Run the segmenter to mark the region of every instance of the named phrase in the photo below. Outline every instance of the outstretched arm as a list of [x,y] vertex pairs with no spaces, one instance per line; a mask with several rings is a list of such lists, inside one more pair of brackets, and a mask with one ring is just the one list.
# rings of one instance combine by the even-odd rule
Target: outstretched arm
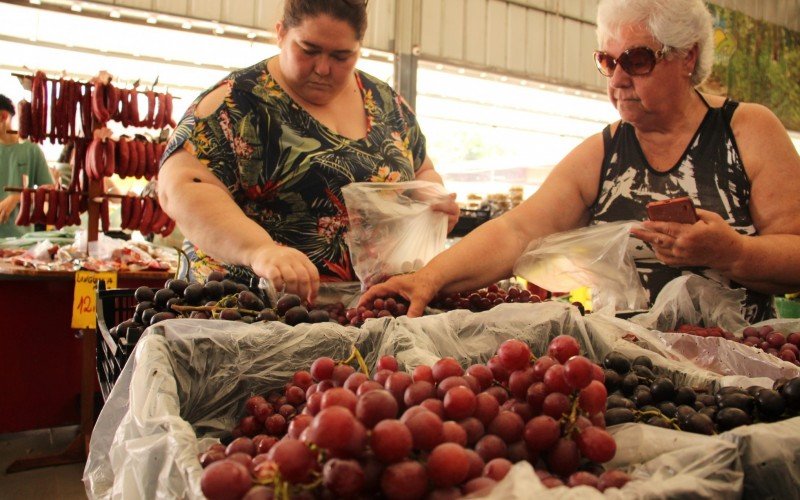
[[582,143],[556,166],[539,190],[522,204],[498,218],[483,224],[451,248],[436,257],[425,267],[413,275],[399,276],[369,289],[361,299],[362,305],[377,297],[398,294],[411,301],[408,314],[413,317],[421,315],[426,305],[437,293],[472,290],[510,276],[515,262],[533,239],[575,228],[588,222],[588,208],[596,197],[603,148],[601,135],[595,135]]
[[319,284],[319,276],[316,268],[303,253],[295,249],[278,245],[261,226],[246,216],[233,199],[224,184],[194,157],[186,151],[181,150],[166,160],[160,171],[158,187],[161,206],[175,221],[187,238],[214,258],[227,263],[250,266],[256,274],[271,280],[276,289],[298,294],[311,302],[315,299]]

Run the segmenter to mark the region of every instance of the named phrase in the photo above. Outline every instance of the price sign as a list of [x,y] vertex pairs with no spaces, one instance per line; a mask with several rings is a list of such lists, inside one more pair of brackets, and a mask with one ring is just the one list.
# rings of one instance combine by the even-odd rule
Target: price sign
[[117,272],[112,272],[77,271],[75,274],[75,282],[71,328],[76,329],[88,328],[91,329],[96,329],[96,290],[98,281],[105,281],[106,289],[112,289],[117,287]]

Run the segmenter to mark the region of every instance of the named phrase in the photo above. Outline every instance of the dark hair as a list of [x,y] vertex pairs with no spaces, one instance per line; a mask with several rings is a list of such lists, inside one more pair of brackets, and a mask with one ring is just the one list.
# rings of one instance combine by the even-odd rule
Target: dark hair
[[14,116],[16,113],[15,107],[13,103],[9,98],[4,95],[0,94],[0,110],[9,112],[11,116]]
[[335,19],[346,22],[353,28],[359,41],[363,39],[367,26],[367,6],[368,0],[286,0],[284,5],[283,24],[287,29],[297,27],[306,19],[325,14]]

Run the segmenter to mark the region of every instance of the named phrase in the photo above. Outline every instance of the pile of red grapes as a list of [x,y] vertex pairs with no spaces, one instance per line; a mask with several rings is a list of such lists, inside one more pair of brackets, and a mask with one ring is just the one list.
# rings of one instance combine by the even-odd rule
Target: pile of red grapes
[[708,435],[759,422],[771,422],[793,417],[800,409],[800,378],[778,380],[772,389],[755,386],[746,388],[724,387],[713,393],[701,391],[685,386],[676,386],[670,378],[654,374],[652,360],[642,355],[631,361],[620,353],[612,352],[606,356],[603,363],[606,368],[604,372],[605,384],[608,394],[605,420],[608,426],[629,422],[641,422],[661,427],[678,429]]
[[430,306],[436,309],[447,311],[457,309],[466,309],[474,312],[485,311],[504,303],[519,303],[540,302],[541,298],[527,290],[514,285],[505,290],[496,284],[493,284],[485,288],[470,292],[457,292],[450,294],[436,297],[431,303]]
[[769,324],[757,328],[752,326],[744,328],[742,339],[719,327],[704,327],[695,325],[685,324],[678,327],[677,332],[707,337],[718,337],[744,344],[755,348],[759,348],[768,353],[790,363],[800,366],[800,332],[786,334],[776,331]]
[[447,499],[489,489],[504,477],[515,462],[527,460],[546,487],[588,485],[601,490],[623,486],[630,479],[622,470],[604,470],[601,464],[614,458],[617,443],[605,429],[606,392],[602,369],[581,355],[576,339],[562,334],[551,341],[547,354],[534,361],[528,345],[515,339],[504,342],[487,364],[472,364],[465,370],[454,358],[443,358],[431,366],[419,365],[410,373],[398,370],[398,362],[391,356],[380,357],[372,377],[325,356],[314,361],[308,371],[298,371],[280,393],[250,396],[244,405],[245,413],[233,430],[231,438],[212,446],[198,457],[204,469],[201,481],[202,492],[210,499],[317,498],[380,497],[390,499],[436,498]]

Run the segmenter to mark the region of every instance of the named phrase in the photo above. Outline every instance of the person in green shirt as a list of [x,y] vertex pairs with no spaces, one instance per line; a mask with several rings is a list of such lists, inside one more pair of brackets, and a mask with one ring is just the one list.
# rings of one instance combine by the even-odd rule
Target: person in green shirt
[[7,192],[2,188],[9,187],[30,187],[53,184],[53,180],[47,165],[43,152],[39,146],[28,141],[21,141],[16,131],[12,130],[11,121],[15,113],[15,107],[9,98],[0,93],[0,237],[13,237],[22,235],[31,230],[31,226],[16,226],[15,221],[17,217],[20,193],[14,192]]

